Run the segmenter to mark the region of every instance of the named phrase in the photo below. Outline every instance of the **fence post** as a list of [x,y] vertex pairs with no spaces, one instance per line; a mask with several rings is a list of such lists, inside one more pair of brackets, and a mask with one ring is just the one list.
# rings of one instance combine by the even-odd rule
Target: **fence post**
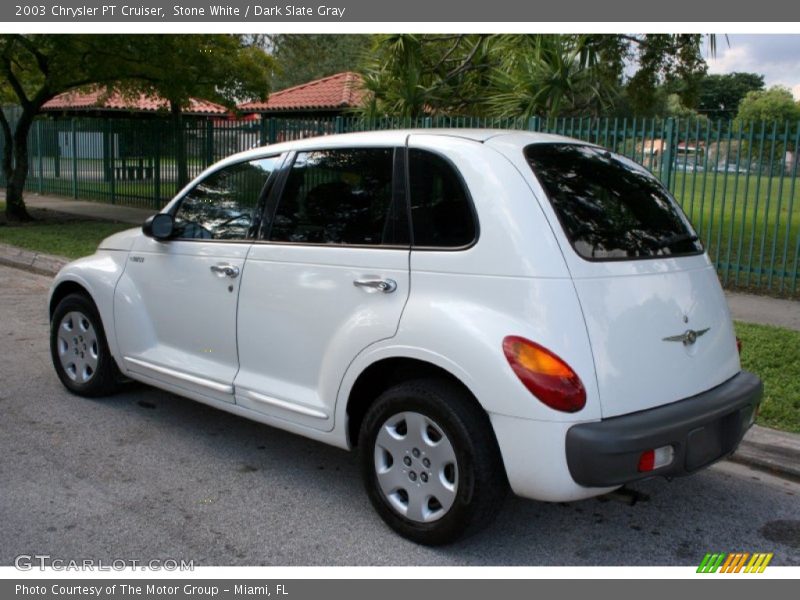
[[154,148],[154,208],[159,209],[161,206],[161,179],[162,161],[161,152],[162,154],[161,137],[158,131],[155,131]]
[[54,120],[53,125],[53,129],[55,136],[54,163],[54,178],[61,178],[60,158],[61,154],[61,132],[59,126],[61,120]]
[[36,133],[37,158],[38,166],[38,193],[43,194],[43,157],[42,148],[41,121],[35,121]]
[[671,187],[673,172],[674,141],[675,135],[675,119],[671,117],[667,119],[665,132],[664,149],[662,157],[662,161],[661,178],[662,182],[667,189]]
[[277,121],[274,117],[270,117],[268,121],[268,144],[273,144],[277,142]]
[[528,122],[528,131],[538,132],[540,127],[540,119],[537,115],[532,117],[529,117]]
[[268,133],[267,129],[268,123],[267,119],[261,113],[259,123],[259,145],[264,147],[267,143],[268,137]]
[[72,162],[72,193],[74,198],[77,199],[78,195],[77,179],[78,175],[77,154],[77,146],[76,123],[75,118],[71,118],[71,140]]
[[334,126],[336,135],[344,132],[344,124],[343,119],[340,115],[335,117],[335,122]]
[[214,126],[213,121],[209,119],[206,122],[206,167],[210,166],[214,161]]
[[104,121],[103,134],[103,159],[104,181],[110,181],[111,177],[111,172],[113,169],[111,147],[111,132],[110,134],[111,124],[110,119],[106,118]]
[[427,129],[432,128],[433,124],[432,119],[431,117],[425,117],[423,120],[423,128]]
[[108,161],[110,166],[109,173],[109,178],[110,196],[111,204],[115,204],[116,198],[116,158],[117,144],[115,144],[115,140],[112,119],[107,119],[108,139]]

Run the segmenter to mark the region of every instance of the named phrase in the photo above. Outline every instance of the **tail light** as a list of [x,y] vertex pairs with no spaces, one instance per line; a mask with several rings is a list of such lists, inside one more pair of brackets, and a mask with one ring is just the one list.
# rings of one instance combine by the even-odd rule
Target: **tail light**
[[640,456],[638,463],[638,472],[649,472],[672,463],[674,458],[674,448],[670,445],[654,449],[650,449],[643,452]]
[[569,365],[554,353],[534,342],[518,336],[507,336],[503,341],[503,351],[513,371],[529,391],[548,407],[564,412],[577,412],[586,405],[586,392],[581,380]]
[[737,352],[741,355],[742,346],[742,342],[740,338],[737,335],[736,340],[736,344]]

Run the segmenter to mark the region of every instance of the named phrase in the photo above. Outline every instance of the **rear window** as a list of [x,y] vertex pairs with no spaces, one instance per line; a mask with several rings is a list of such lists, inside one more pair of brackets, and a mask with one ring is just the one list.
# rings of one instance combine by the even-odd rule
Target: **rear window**
[[545,191],[571,244],[579,255],[590,260],[613,260],[696,254],[703,252],[702,245],[678,206],[658,180],[643,168],[627,159],[604,150],[579,144],[534,144],[525,148],[526,159]]

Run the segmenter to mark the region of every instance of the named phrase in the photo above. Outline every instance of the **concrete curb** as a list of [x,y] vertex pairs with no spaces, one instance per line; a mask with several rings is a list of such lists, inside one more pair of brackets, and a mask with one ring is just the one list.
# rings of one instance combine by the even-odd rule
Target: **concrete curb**
[[730,460],[772,473],[782,477],[800,480],[800,435],[774,430],[760,426],[754,425],[746,435],[736,452],[731,456]]
[[0,243],[0,264],[30,271],[43,275],[50,276],[54,276],[70,259],[64,257],[44,254],[24,249],[7,244]]
[[[800,434],[782,432],[755,425],[748,432],[737,450],[729,460],[784,477],[800,481]],[[70,259],[63,257],[43,254],[0,243],[0,264],[30,271],[50,277],[54,276]]]

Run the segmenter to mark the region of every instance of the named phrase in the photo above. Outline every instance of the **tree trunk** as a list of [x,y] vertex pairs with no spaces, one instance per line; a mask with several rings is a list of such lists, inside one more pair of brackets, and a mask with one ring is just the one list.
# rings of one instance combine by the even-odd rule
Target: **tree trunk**
[[170,107],[173,123],[175,138],[175,144],[178,190],[183,187],[189,182],[185,133],[183,125],[183,116],[180,104],[170,100]]
[[3,169],[6,180],[6,219],[10,222],[23,222],[32,220],[26,208],[23,195],[25,184],[28,174],[28,136],[33,122],[33,118],[29,111],[24,111],[17,122],[13,135],[9,140],[8,130],[4,127],[4,134],[5,144],[3,162]]

